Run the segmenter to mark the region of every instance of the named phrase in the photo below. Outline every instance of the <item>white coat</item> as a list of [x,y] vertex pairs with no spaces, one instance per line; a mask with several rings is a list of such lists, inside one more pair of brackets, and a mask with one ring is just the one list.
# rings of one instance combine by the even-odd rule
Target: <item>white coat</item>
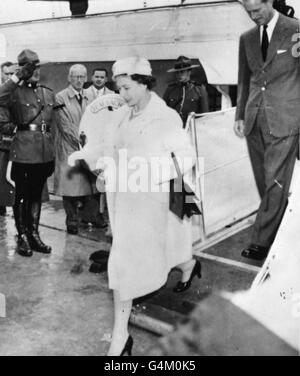
[[[177,176],[171,156],[173,151],[179,161],[184,157],[188,157],[191,162],[183,165],[181,170],[184,174],[190,171],[195,162],[195,152],[188,136],[182,128],[182,121],[176,111],[170,108],[155,93],[151,93],[151,99],[144,111],[139,115],[132,116],[132,109],[125,105],[113,112],[108,111],[106,107],[108,99],[115,104],[115,109],[122,104],[117,95],[99,98],[91,105],[83,119],[81,126],[89,132],[88,142],[84,149],[74,154],[73,159],[85,159],[92,170],[96,168],[95,157],[100,158],[96,167],[104,170],[109,216],[113,234],[113,242],[108,265],[109,288],[119,291],[121,300],[128,300],[143,296],[155,291],[164,285],[172,268],[192,259],[192,228],[190,219],[181,220],[169,210],[169,180]],[[154,159],[161,166],[170,167],[169,173],[160,176],[155,168],[148,169]],[[147,170],[150,178],[147,184],[139,184],[140,171],[144,171],[143,177],[148,176]],[[135,157],[136,166],[126,167],[125,162],[132,162]],[[120,159],[120,153],[127,153],[127,157]],[[155,187],[155,191],[151,191],[149,187]]]
[[[120,188],[121,184],[117,185],[116,192],[107,194],[110,218],[113,234],[113,242],[108,265],[109,287],[119,291],[121,300],[128,300],[143,296],[155,291],[164,285],[172,268],[192,258],[192,231],[191,220],[181,220],[169,211],[169,192],[148,192],[132,191],[122,192]],[[178,114],[153,92],[146,108],[139,116],[131,117],[132,109],[127,109],[125,117],[116,129],[113,140],[114,150],[114,157],[117,168],[117,183],[121,183],[123,172],[118,155],[119,149],[128,152],[128,159],[134,157],[145,158],[148,168],[151,157],[167,157],[169,162],[174,167],[170,156],[173,151],[178,158],[185,156],[195,160],[195,152],[186,133],[182,128],[182,122]],[[169,186],[169,180],[177,174],[173,170],[160,187]],[[149,186],[157,185],[157,176],[151,174]],[[134,172],[129,171],[128,180],[134,179]],[[117,111],[124,112],[124,107]],[[108,170],[105,175],[109,175]]]

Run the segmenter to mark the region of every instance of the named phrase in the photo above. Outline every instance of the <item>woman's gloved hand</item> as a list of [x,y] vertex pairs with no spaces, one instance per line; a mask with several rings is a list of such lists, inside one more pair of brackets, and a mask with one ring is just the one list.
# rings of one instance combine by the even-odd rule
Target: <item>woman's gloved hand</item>
[[81,151],[77,151],[73,153],[68,157],[68,165],[71,167],[75,167],[77,163],[77,161],[81,160],[82,159],[82,155]]

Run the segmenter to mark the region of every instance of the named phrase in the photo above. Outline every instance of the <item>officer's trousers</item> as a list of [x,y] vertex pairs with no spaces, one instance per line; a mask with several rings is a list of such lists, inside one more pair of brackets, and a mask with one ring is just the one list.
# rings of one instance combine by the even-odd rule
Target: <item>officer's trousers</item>
[[15,199],[14,212],[16,213],[21,206],[26,210],[22,210],[22,218],[15,216],[16,226],[19,233],[23,233],[27,230],[29,225],[28,221],[29,215],[28,211],[29,209],[30,203],[41,203],[42,191],[48,177],[52,175],[54,171],[54,162],[39,164],[26,164],[13,162],[12,167],[11,177],[15,184]]
[[299,147],[298,148],[299,135],[291,136],[280,138],[273,136],[270,131],[264,108],[260,109],[253,129],[247,137],[247,141],[250,158],[258,190],[261,197],[261,202],[254,226],[251,243],[261,246],[268,247],[272,245],[286,208],[288,200],[289,190],[295,163]]

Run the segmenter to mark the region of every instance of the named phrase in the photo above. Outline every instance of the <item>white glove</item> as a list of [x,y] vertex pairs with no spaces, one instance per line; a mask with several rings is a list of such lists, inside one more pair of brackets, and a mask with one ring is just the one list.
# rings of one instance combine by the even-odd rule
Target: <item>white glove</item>
[[8,164],[6,174],[6,179],[9,184],[14,188],[15,188],[15,183],[11,178],[11,171],[12,167],[12,163],[11,160]]
[[82,155],[81,151],[77,151],[73,153],[68,157],[68,164],[70,167],[74,167],[75,166],[77,161],[82,159]]

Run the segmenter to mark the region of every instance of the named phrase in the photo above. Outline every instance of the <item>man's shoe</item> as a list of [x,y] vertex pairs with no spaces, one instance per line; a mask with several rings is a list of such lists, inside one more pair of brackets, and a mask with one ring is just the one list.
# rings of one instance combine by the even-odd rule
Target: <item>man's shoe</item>
[[28,237],[29,243],[32,250],[41,253],[46,254],[50,254],[52,250],[53,249],[42,242],[44,241],[41,240],[38,232],[33,232],[28,235]]
[[107,271],[107,262],[105,263],[98,263],[92,262],[91,266],[90,264],[89,272],[97,274],[99,274]]
[[92,222],[92,225],[97,228],[102,229],[104,229],[108,227],[108,224],[105,222]]
[[78,233],[78,228],[76,227],[69,227],[71,226],[67,227],[67,233],[73,235],[77,235]]
[[100,250],[95,252],[90,255],[89,260],[96,263],[100,263],[107,262],[107,261],[109,257],[109,252],[104,250]]
[[88,221],[82,220],[82,224],[86,225],[87,226],[91,226],[97,228],[103,229],[107,228],[108,224],[106,222],[102,221]]
[[260,261],[264,260],[268,256],[269,248],[269,247],[260,246],[255,244],[250,244],[249,247],[248,247],[242,251],[242,256],[246,258],[255,260]]
[[23,234],[18,236],[16,252],[20,255],[24,257],[31,257],[33,254],[33,252],[30,246],[30,244],[28,238],[26,234]]

